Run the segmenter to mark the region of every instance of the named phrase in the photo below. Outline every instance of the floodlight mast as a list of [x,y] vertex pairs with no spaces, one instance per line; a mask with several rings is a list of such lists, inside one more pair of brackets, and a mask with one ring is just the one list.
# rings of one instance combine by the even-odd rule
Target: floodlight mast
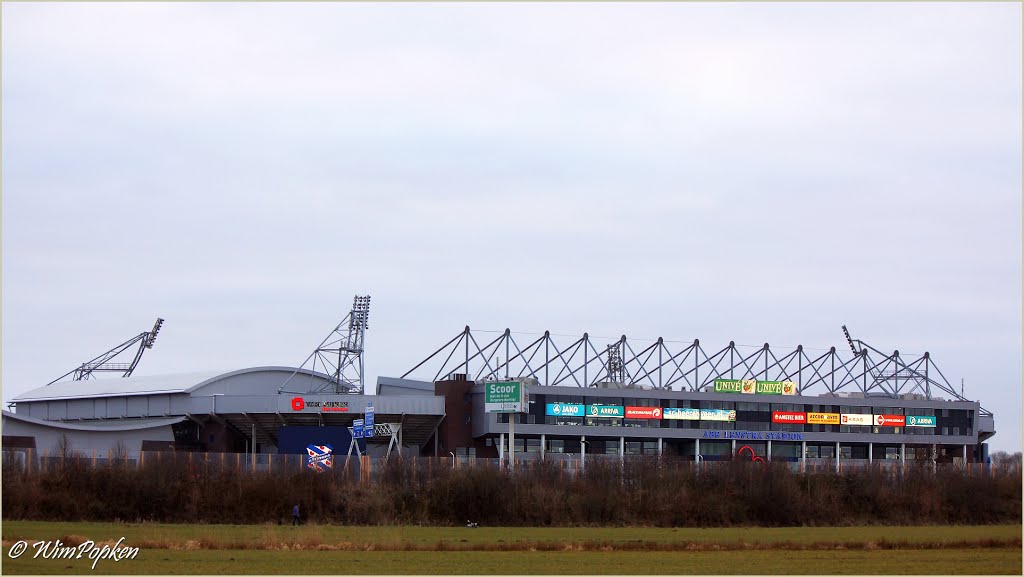
[[363,357],[365,334],[369,327],[368,322],[371,296],[355,295],[350,313],[345,317],[303,363],[300,369],[304,369],[312,362],[310,368],[314,374],[327,375],[329,378],[315,378],[310,383],[307,391],[289,390],[288,385],[299,371],[293,372],[279,389],[279,393],[283,392],[317,394],[362,394],[365,386]]
[[[90,360],[83,363],[78,367],[51,381],[46,386],[63,380],[70,375],[74,381],[95,379],[94,373],[110,372],[115,373],[121,373],[122,378],[129,377],[138,365],[145,350],[153,348],[157,336],[165,319],[157,318],[152,329],[136,336]],[[138,345],[131,363],[117,363],[111,362],[114,358],[135,346]]]

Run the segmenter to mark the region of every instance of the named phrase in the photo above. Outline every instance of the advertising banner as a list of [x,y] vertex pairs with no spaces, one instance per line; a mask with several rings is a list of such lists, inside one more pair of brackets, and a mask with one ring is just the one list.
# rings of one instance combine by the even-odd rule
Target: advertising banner
[[732,379],[716,379],[714,382],[714,392],[719,393],[737,393],[741,392],[741,381]]
[[506,413],[525,412],[527,408],[526,388],[520,381],[508,381],[506,382],[491,382],[485,383],[485,412]]
[[676,420],[700,420],[700,410],[696,408],[677,408],[667,407],[662,409],[663,419]]
[[545,414],[549,416],[556,416],[579,417],[584,416],[584,404],[554,403],[548,403],[545,408]]
[[587,409],[587,414],[592,417],[601,417],[624,418],[624,406],[598,405],[589,405]]
[[817,424],[836,425],[840,424],[840,414],[836,413],[823,413],[809,412],[807,415],[807,424]]
[[792,381],[764,381],[748,380],[726,379],[716,379],[714,382],[714,392],[721,393],[735,393],[752,394],[775,395],[796,395],[796,383]]
[[869,414],[841,414],[840,421],[840,425],[846,425],[869,426],[873,424],[873,415]]
[[772,414],[772,423],[798,424],[805,424],[807,421],[806,414],[802,412],[773,411]]
[[625,408],[625,418],[634,419],[662,419],[662,409],[659,407],[648,407],[626,406]]
[[905,417],[902,415],[874,415],[874,424],[878,426],[896,426],[901,427],[905,425]]
[[934,416],[910,415],[906,417],[906,426],[929,427],[936,427],[936,417]]
[[736,410],[712,409],[700,409],[700,419],[710,421],[727,421],[732,422],[736,420]]

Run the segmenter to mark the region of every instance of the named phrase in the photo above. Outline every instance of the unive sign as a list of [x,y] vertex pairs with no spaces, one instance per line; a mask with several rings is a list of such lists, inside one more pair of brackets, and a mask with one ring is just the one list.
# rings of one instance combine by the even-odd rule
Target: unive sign
[[790,396],[796,394],[796,383],[792,381],[765,381],[749,380],[727,379],[715,379],[714,384],[714,392],[719,393],[734,393],[749,394],[772,395],[785,395]]

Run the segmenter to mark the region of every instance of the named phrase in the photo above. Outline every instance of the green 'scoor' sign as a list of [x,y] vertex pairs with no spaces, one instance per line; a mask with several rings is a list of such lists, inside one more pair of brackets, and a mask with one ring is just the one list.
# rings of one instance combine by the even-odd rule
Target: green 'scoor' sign
[[489,382],[485,384],[485,412],[525,412],[526,399],[524,385],[518,381],[510,381],[506,382]]

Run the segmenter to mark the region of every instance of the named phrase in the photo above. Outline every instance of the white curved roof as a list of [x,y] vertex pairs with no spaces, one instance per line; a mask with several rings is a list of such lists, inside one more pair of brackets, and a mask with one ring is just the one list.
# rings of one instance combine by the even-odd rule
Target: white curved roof
[[263,366],[230,371],[209,371],[166,375],[134,376],[126,378],[116,378],[75,381],[62,381],[28,391],[11,399],[13,403],[85,398],[130,396],[141,395],[188,393],[210,383],[236,375],[258,372],[298,372],[325,378],[329,377],[305,369],[277,366]]
[[103,432],[139,430],[172,425],[185,420],[184,416],[174,417],[152,418],[117,419],[98,421],[91,421],[87,423],[77,422],[67,422],[51,421],[29,417],[6,411],[0,411],[4,419],[11,419],[37,425],[54,428],[80,431]]

